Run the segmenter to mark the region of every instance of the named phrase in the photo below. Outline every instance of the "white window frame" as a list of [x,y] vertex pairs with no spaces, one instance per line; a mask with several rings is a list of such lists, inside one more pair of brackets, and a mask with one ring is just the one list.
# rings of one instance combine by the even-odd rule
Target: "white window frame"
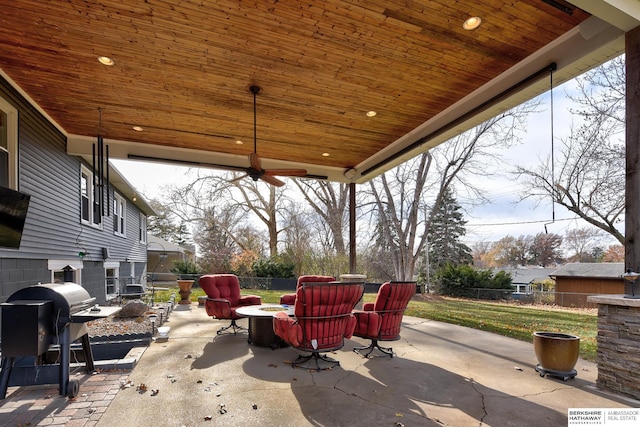
[[[120,277],[119,270],[120,266],[119,262],[104,262],[103,266],[105,270],[105,291],[106,299],[109,300],[117,297],[120,293]],[[109,279],[113,279],[113,284],[114,292],[108,293]],[[107,274],[107,270],[110,269],[114,270],[114,276],[110,277]]]
[[0,150],[7,152],[8,158],[8,162],[7,166],[8,170],[8,187],[15,190],[18,190],[18,110],[1,97],[0,98],[0,110],[6,114],[7,118],[6,129],[7,148],[0,147]]
[[[95,197],[94,173],[87,167],[81,164],[80,183],[80,219],[83,224],[98,228],[102,228],[102,217],[98,223],[94,221]],[[83,215],[83,197],[88,199],[88,217],[86,220]],[[87,176],[86,197],[83,191],[83,176]]]
[[145,244],[147,243],[147,216],[142,213],[140,213],[139,222],[139,239],[140,243]]
[[59,278],[63,272],[63,268],[68,265],[74,269],[73,273],[74,273],[73,283],[80,284],[82,283],[82,276],[83,262],[79,260],[68,260],[48,259],[48,269],[50,272],[50,283],[56,283],[56,274]]
[[123,197],[118,194],[114,192],[113,209],[114,235],[126,237],[126,216],[127,208],[126,201]]

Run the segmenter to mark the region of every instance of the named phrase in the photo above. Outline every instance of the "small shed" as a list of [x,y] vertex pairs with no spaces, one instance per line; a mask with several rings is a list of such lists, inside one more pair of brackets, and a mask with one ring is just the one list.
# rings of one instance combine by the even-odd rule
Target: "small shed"
[[597,307],[597,304],[587,302],[587,296],[591,295],[610,294],[625,294],[624,281],[621,276],[625,272],[624,263],[569,263],[557,269],[550,276],[556,283],[555,303],[560,306],[573,307]]

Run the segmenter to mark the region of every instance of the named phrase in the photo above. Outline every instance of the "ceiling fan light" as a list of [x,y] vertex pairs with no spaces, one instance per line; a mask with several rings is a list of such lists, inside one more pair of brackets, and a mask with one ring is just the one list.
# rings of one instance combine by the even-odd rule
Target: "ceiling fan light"
[[322,153],[322,156],[325,157],[329,157],[330,155],[330,153],[326,152]]
[[236,139],[234,143],[237,145],[242,145],[244,144],[243,141],[238,139],[237,141]]
[[136,126],[138,125],[134,126],[133,125],[132,129],[137,132],[141,132],[145,129],[141,126]]
[[367,117],[375,117],[377,114],[377,112],[372,110],[370,112],[369,110],[366,114]]

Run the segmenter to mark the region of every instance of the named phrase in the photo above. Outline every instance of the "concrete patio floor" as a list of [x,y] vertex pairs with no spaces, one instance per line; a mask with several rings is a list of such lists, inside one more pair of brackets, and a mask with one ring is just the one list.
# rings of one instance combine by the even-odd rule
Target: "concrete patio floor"
[[[85,375],[76,401],[57,396],[57,386],[10,388],[7,399],[0,402],[0,424],[5,425],[37,425],[118,426],[429,426],[566,426],[568,408],[640,408],[640,402],[600,391],[596,388],[597,366],[579,359],[576,378],[565,381],[547,376],[543,378],[534,370],[536,362],[532,344],[477,330],[405,316],[401,340],[389,343],[398,355],[393,358],[364,359],[350,350],[367,342],[358,338],[347,340],[344,348],[329,355],[340,361],[340,367],[318,373],[293,368],[287,363],[298,356],[292,348],[271,349],[247,345],[247,335],[216,336],[216,330],[229,322],[210,319],[196,303],[189,306],[177,306],[164,326],[171,326],[168,342],[153,342],[131,372],[102,372],[99,377]],[[49,403],[37,399],[25,401],[27,393],[48,393]],[[28,414],[28,405],[41,407],[17,421],[16,411]],[[104,385],[97,398],[94,389],[96,380]],[[141,384],[146,386],[146,393],[138,390]],[[126,382],[130,387],[119,387]]]

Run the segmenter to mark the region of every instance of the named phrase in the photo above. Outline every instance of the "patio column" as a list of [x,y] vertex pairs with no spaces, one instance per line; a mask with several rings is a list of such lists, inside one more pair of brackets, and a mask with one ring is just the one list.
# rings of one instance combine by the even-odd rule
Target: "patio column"
[[[640,67],[640,26],[625,34],[626,72],[626,181],[625,244],[625,267],[640,273],[640,131],[640,75],[638,71]],[[631,294],[629,285],[625,283],[625,293]]]
[[349,185],[349,274],[357,274],[356,255],[356,214],[355,210],[356,196],[356,184],[352,182]]

